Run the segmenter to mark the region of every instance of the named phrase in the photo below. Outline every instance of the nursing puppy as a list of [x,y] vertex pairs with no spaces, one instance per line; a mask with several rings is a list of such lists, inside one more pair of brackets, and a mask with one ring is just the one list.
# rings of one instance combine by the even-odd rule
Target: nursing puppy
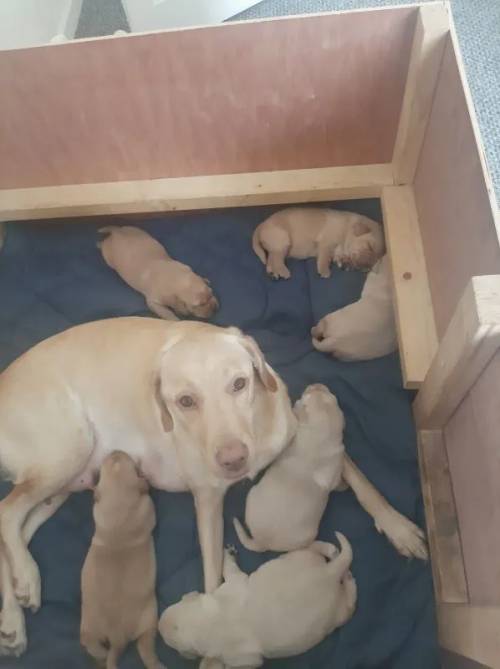
[[152,532],[156,522],[154,507],[148,492],[148,485],[145,479],[139,476],[133,461],[127,454],[117,451],[106,457],[101,469],[100,479],[95,492],[94,518],[95,522],[95,533],[83,567],[81,582],[82,592],[81,643],[98,662],[106,663],[106,669],[115,669],[119,657],[129,642],[136,641],[140,656],[147,669],[163,669],[155,653],[155,640],[158,614],[155,593],[156,565]]
[[294,411],[298,421],[298,430],[291,444],[271,466],[258,484],[251,489],[247,497],[245,522],[251,531],[253,538],[248,537],[238,519],[233,519],[235,529],[242,544],[250,550],[262,552],[268,550],[282,552],[308,546],[316,539],[319,525],[331,491],[339,486],[342,477],[344,454],[343,434],[344,426],[344,416],[334,395],[323,385],[315,384],[307,387],[302,396],[295,404]]
[[338,359],[348,361],[372,359],[386,355],[397,349],[397,337],[388,259],[386,254],[368,274],[359,300],[322,318],[311,331],[313,345],[317,350],[330,353]]
[[261,552],[269,550],[281,552],[307,547],[317,536],[319,525],[330,494],[334,490],[345,489],[347,483],[351,486],[361,505],[374,519],[377,529],[384,534],[400,553],[408,557],[427,558],[423,532],[413,523],[390,506],[344,452],[343,435],[344,417],[333,394],[324,385],[316,384],[307,387],[302,396],[295,404],[294,411],[298,421],[298,430],[291,444],[268,469],[258,484],[251,488],[246,501],[245,522],[253,537],[247,534],[238,520],[234,518],[234,525],[240,542],[250,550]]
[[169,320],[177,320],[171,309],[182,316],[191,315],[201,318],[210,318],[219,306],[207,280],[194,273],[190,267],[171,258],[161,244],[143,230],[132,226],[108,226],[98,230],[107,237],[98,243],[105,261],[112,268],[134,289],[143,294],[150,310],[162,318]]
[[254,573],[247,575],[239,569],[234,558],[229,552],[225,552],[223,573],[225,581],[213,594],[189,593],[178,603],[166,609],[160,619],[159,630],[165,642],[186,657],[202,656],[222,661],[226,667],[239,667],[247,669],[261,666],[265,658],[290,657],[307,651],[320,642],[336,628],[346,623],[354,613],[357,595],[355,582],[349,570],[352,560],[352,551],[349,543],[343,535],[336,533],[342,549],[339,553],[334,545],[323,542],[315,542],[306,549],[292,552],[264,564]]
[[382,227],[379,223],[359,214],[320,208],[306,208],[294,207],[279,211],[270,216],[257,227],[253,235],[253,250],[266,266],[267,272],[274,278],[290,278],[290,273],[284,261],[287,256],[299,259],[316,257],[318,273],[325,278],[330,277],[330,266],[333,261],[340,267],[360,269],[370,269],[383,254],[385,249]]

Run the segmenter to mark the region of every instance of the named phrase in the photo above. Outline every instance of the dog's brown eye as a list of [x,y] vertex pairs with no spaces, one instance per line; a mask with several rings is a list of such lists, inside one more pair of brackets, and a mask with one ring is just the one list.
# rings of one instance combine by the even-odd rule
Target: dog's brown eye
[[243,377],[238,377],[233,383],[233,390],[236,392],[241,391],[246,385],[246,379]]
[[185,396],[181,396],[179,400],[179,404],[184,408],[192,408],[195,404],[194,398],[192,396],[188,395],[183,395]]

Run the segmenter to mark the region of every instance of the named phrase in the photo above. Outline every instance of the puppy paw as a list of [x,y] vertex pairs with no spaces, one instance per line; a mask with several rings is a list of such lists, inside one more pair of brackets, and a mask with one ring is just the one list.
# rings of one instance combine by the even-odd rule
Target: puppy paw
[[229,555],[233,557],[237,556],[238,552],[236,546],[232,544],[228,544],[225,549],[228,554]]
[[316,339],[321,341],[324,337],[323,338],[322,328],[318,325],[311,327],[310,333],[312,338]]
[[286,266],[278,267],[274,266],[270,266],[267,268],[267,272],[271,278],[275,280],[284,279],[289,279],[292,275]]
[[24,614],[21,607],[17,603],[13,602],[5,605],[0,614],[0,656],[10,655],[18,657],[26,651],[27,643]]
[[330,278],[331,274],[331,273],[330,269],[326,270],[324,269],[318,272],[318,273],[321,278],[326,278],[324,279]]
[[345,258],[344,265],[352,269],[367,271],[373,267],[377,259],[375,252],[369,244],[365,244]]
[[339,268],[347,271],[352,268],[351,256],[346,255],[343,254],[336,257],[335,261],[336,263]]
[[283,279],[288,280],[291,276],[290,271],[288,270],[283,270],[271,274],[272,278],[276,280]]
[[375,520],[375,524],[378,531],[384,534],[393,545],[399,553],[406,557],[411,558],[415,557],[424,560],[428,560],[428,553],[426,545],[424,532],[420,528],[407,518],[395,510],[392,509],[383,513]]
[[40,608],[41,600],[41,584],[39,570],[34,560],[30,557],[25,562],[17,565],[14,578],[14,588],[16,596],[20,604],[25,608],[30,608],[34,613]]

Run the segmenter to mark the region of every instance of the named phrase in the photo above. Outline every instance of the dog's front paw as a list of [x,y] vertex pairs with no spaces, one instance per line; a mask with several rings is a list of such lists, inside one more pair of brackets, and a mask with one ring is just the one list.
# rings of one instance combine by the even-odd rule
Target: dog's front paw
[[375,524],[378,531],[384,534],[398,551],[406,557],[411,558],[415,557],[424,560],[428,560],[428,553],[426,545],[424,532],[420,528],[407,518],[393,509],[385,512],[375,519]]
[[5,605],[0,614],[0,656],[10,655],[18,657],[26,651],[27,643],[24,614],[20,605],[15,602]]
[[30,556],[26,560],[16,566],[14,578],[14,587],[16,596],[20,604],[25,608],[30,608],[34,613],[40,608],[41,600],[41,584],[39,570],[34,560]]

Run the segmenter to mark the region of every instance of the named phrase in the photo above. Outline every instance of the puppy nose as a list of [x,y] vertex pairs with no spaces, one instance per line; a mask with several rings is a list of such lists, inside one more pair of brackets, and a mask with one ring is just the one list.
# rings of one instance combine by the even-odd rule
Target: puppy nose
[[234,473],[244,468],[248,459],[248,447],[242,442],[238,441],[234,441],[220,448],[216,454],[216,460],[219,466],[227,472]]

